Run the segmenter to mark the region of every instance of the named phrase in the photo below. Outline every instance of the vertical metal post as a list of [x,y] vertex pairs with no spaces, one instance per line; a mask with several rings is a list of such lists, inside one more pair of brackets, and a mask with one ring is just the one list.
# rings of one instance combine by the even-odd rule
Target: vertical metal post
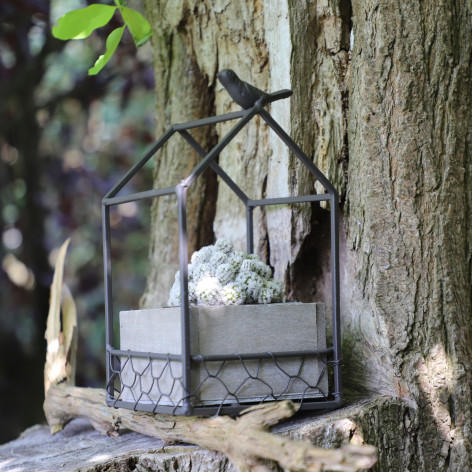
[[342,377],[341,354],[341,334],[340,311],[340,287],[339,264],[339,231],[338,208],[338,198],[337,191],[331,194],[330,206],[331,205],[330,213],[331,223],[331,261],[332,283],[332,308],[333,330],[334,367],[334,395],[336,400],[341,400],[342,396]]
[[246,206],[246,220],[247,242],[247,253],[251,255],[254,251],[253,236],[253,210],[254,208],[250,206]]
[[188,250],[187,227],[186,202],[187,198],[187,186],[181,184],[176,187],[178,202],[179,247],[180,284],[181,286],[181,340],[182,376],[182,381],[185,393],[182,406],[183,411],[186,416],[192,414],[192,407],[189,395],[191,394],[191,363],[190,340],[189,306],[188,293]]
[[114,343],[113,322],[113,309],[112,286],[111,250],[110,233],[110,207],[104,204],[103,203],[102,208],[103,254],[104,272],[105,311],[106,331],[106,345],[107,349],[106,356],[106,372],[108,389],[107,392],[112,398],[114,395],[114,386],[109,384],[112,373],[111,364],[112,360],[110,350]]

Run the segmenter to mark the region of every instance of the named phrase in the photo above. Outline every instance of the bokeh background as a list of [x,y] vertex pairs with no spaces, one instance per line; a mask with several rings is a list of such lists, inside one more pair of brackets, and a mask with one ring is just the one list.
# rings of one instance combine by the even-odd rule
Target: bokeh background
[[[56,249],[70,236],[71,243],[66,264],[66,280],[77,304],[79,321],[78,385],[103,387],[105,357],[103,283],[101,230],[101,198],[141,155],[154,139],[155,100],[150,43],[136,51],[131,38],[126,35],[111,61],[98,76],[89,77],[86,72],[104,50],[106,37],[118,24],[116,19],[86,40],[63,42],[51,37],[51,27],[62,13],[88,5],[82,0],[1,0],[0,6],[0,353],[0,444],[15,438],[27,427],[45,421],[42,410],[45,349],[44,335]],[[119,206],[112,215],[114,270],[119,292],[119,306],[135,307],[143,291],[147,269],[149,226],[148,212],[133,204]],[[137,175],[128,191],[147,189],[152,187],[152,164]],[[141,2],[127,2],[133,8],[142,8]]]

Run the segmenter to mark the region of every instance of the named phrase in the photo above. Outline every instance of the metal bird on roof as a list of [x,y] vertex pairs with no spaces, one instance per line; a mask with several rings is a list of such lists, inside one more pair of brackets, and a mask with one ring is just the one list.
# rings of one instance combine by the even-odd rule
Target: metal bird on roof
[[284,90],[271,94],[267,93],[248,83],[240,79],[234,71],[230,69],[225,69],[216,75],[222,84],[234,101],[245,109],[250,108],[259,103],[263,105],[280,99],[289,97],[293,92],[290,90]]

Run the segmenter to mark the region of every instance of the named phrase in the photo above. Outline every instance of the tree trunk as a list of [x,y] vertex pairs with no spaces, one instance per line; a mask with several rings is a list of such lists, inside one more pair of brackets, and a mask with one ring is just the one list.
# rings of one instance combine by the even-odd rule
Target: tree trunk
[[362,359],[363,376],[357,375],[359,388],[387,392],[405,399],[418,412],[410,433],[411,442],[407,451],[412,470],[470,470],[471,390],[471,344],[470,327],[471,305],[471,154],[472,124],[470,74],[472,53],[470,1],[451,5],[437,0],[426,5],[420,2],[384,3],[363,1],[354,3],[354,48],[352,57],[349,135],[348,249],[347,282],[350,304],[345,308],[346,330],[357,358]]
[[[271,105],[271,113],[300,143],[306,152],[342,193],[345,189],[345,180],[347,129],[346,108],[350,5],[333,4],[289,5],[285,2],[228,2],[228,6],[211,1],[201,2],[180,0],[176,2],[147,2],[147,13],[153,25],[158,127],[158,136],[172,124],[240,109],[217,81],[215,73],[225,68],[235,68],[240,76],[262,89],[272,91],[291,87],[296,91],[291,105],[287,99]],[[219,163],[251,198],[308,193],[315,183],[311,175],[292,158],[283,144],[257,119],[253,125],[243,130],[221,154]],[[306,287],[302,290],[290,279],[299,277],[296,262],[302,258],[302,245],[311,246],[313,220],[311,207],[276,208],[255,211],[255,251],[274,266],[276,278],[286,281],[289,295],[294,291],[299,298],[312,298],[313,284],[303,283]],[[211,171],[207,171],[192,192],[189,212],[189,252],[212,242],[214,237],[230,237],[240,249],[245,249],[245,214],[239,201],[225,185],[218,186]],[[152,207],[153,225],[150,250],[151,270],[143,303],[146,308],[165,303],[177,266],[177,230],[175,202],[170,198],[160,200]],[[198,158],[180,138],[174,138],[156,161],[155,186],[174,185],[197,164]],[[216,127],[216,135],[208,131],[195,137],[207,151],[233,124],[225,123]],[[318,278],[323,272],[325,257],[315,261]]]
[[[269,110],[338,189],[345,216],[346,235],[341,234],[343,349],[346,392],[389,394],[405,402],[405,432],[396,448],[380,443],[385,431],[377,430],[381,458],[377,470],[390,470],[388,464],[402,464],[405,470],[471,470],[471,313],[472,159],[472,89],[468,78],[472,61],[470,1],[452,5],[436,0],[426,5],[420,2],[380,3],[369,0],[302,1],[268,0],[234,2],[183,0],[170,2],[146,0],[154,31],[158,134],[174,123],[239,109],[216,80],[216,72],[230,66],[244,79],[265,90],[294,89],[293,98],[272,104]],[[289,299],[326,301],[329,309],[329,213],[315,206],[271,208],[256,215],[255,250],[273,266],[276,278],[285,282]],[[220,165],[254,198],[309,193],[313,188],[322,191],[260,121],[253,122],[220,157]],[[193,193],[190,252],[220,236],[229,236],[244,249],[244,214],[235,199],[208,171]],[[154,205],[150,255],[152,267],[144,300],[146,307],[165,303],[177,264],[176,235],[160,222],[176,217],[176,211],[164,201]],[[169,145],[156,163],[156,187],[176,183],[181,173],[188,172],[199,159],[177,141]],[[223,135],[230,123],[195,137],[207,149]],[[396,431],[397,415],[385,416],[377,424]]]
[[[174,123],[202,118],[214,114],[214,84],[199,66],[194,53],[191,35],[183,25],[177,32],[173,28],[179,27],[179,19],[167,14],[167,10],[172,10],[174,3],[162,2],[149,11],[149,16],[154,26],[155,72],[157,103],[157,134],[160,135]],[[145,294],[141,302],[144,307],[159,306],[166,303],[168,298],[166,288],[171,286],[178,265],[177,204],[175,197],[168,196],[154,201],[151,211],[153,230],[151,234],[150,254],[151,266]],[[198,247],[210,243],[213,237],[211,222],[213,220],[216,190],[216,180],[212,174],[207,173],[204,177],[198,180],[189,195],[188,207],[190,218],[188,223],[189,245],[190,253]],[[182,178],[186,177],[197,163],[199,158],[180,137],[175,137],[166,146],[155,162],[155,187],[165,187],[177,184]],[[199,130],[195,137],[203,147],[209,147],[214,140],[210,130]]]

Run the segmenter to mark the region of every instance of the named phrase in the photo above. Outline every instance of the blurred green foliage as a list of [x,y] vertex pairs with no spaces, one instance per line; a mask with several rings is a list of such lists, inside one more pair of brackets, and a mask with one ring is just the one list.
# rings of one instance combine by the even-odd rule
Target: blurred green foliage
[[95,30],[108,24],[115,13],[119,13],[124,24],[123,26],[115,29],[110,33],[106,41],[106,52],[98,58],[93,67],[88,70],[89,75],[95,75],[101,71],[113,54],[122,38],[125,29],[127,27],[137,47],[139,47],[146,43],[150,38],[152,33],[149,22],[136,10],[126,7],[124,0],[115,0],[116,6],[112,6],[104,4],[93,4],[86,7],[73,10],[60,17],[57,21],[57,25],[53,25],[52,32],[54,37],[62,40],[81,39],[87,38]]
[[[155,105],[151,50],[149,43],[137,52],[131,35],[126,31],[109,65],[100,75],[91,77],[87,73],[88,64],[104,46],[108,35],[119,25],[115,18],[84,41],[60,42],[51,35],[51,25],[66,11],[88,5],[80,0],[25,0],[24,2],[4,1],[0,3],[0,235],[0,417],[2,421],[0,444],[14,437],[27,427],[43,420],[43,368],[45,356],[44,335],[52,271],[56,250],[66,238],[72,237],[66,268],[66,281],[71,289],[78,307],[80,337],[77,385],[104,386],[105,349],[101,217],[101,198],[143,154],[146,147],[153,141]],[[129,204],[113,208],[113,255],[117,302],[116,309],[137,307],[144,288],[147,266],[149,231],[149,207]],[[132,181],[127,191],[138,191],[152,188],[152,164],[148,164]]]

